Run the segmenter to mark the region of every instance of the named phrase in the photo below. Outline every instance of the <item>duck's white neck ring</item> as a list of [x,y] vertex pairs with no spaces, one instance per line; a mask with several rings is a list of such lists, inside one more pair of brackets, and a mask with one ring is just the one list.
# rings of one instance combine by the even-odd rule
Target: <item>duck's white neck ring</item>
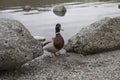
[[58,34],[60,34],[60,32],[55,33]]

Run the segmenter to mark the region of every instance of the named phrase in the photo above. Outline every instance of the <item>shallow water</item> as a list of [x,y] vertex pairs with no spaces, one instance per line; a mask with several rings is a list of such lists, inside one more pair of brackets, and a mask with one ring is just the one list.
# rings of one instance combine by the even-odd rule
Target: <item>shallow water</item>
[[30,5],[34,7],[38,6],[38,7],[42,6],[41,7],[49,6],[53,4],[57,4],[69,2],[81,2],[86,3],[91,2],[95,2],[108,1],[112,1],[116,2],[120,1],[120,0],[0,0],[0,9],[6,9],[10,7],[21,6],[26,5],[26,4]]
[[89,3],[75,2],[71,2],[69,3],[62,3],[67,9],[67,13],[62,17],[55,15],[52,10],[53,10],[54,6],[56,6],[55,4],[50,6],[42,7],[37,7],[37,11],[36,9],[31,10],[30,12],[26,12],[22,11],[21,7],[20,6],[14,7],[10,7],[6,9],[2,10],[0,10],[0,18],[6,18],[15,19],[23,23],[28,30],[30,31],[33,36],[40,35],[38,36],[43,36],[48,39],[50,39],[55,36],[54,32],[55,24],[60,22],[65,31],[61,32],[66,42],[67,42],[67,40],[79,31],[80,31],[80,29],[98,20],[102,19],[106,17],[111,17],[120,16],[120,9],[118,9],[118,4],[120,4],[120,3],[106,2],[95,2]]

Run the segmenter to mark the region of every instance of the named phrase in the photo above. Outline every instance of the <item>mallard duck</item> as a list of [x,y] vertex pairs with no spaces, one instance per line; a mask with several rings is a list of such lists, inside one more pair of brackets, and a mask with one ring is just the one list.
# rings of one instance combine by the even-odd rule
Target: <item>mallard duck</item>
[[63,48],[64,44],[64,40],[60,33],[60,31],[63,31],[62,27],[61,29],[61,24],[57,23],[59,24],[56,24],[55,29],[55,34],[56,34],[54,38],[52,38],[52,41],[45,42],[47,43],[43,48],[44,50],[50,52],[52,54],[52,58],[54,58],[58,56],[56,53],[57,52]]

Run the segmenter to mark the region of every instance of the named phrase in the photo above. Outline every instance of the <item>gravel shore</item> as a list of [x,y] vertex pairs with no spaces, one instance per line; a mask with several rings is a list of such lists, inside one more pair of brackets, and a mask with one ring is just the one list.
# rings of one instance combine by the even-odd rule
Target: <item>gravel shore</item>
[[107,52],[93,55],[83,56],[79,54],[72,53],[68,53],[61,55],[57,58],[56,59],[52,59],[48,57],[46,57],[43,59],[40,58],[42,57],[39,57],[25,64],[21,67],[14,70],[8,71],[2,71],[0,74],[0,80],[120,80],[120,50],[116,50],[116,51]]

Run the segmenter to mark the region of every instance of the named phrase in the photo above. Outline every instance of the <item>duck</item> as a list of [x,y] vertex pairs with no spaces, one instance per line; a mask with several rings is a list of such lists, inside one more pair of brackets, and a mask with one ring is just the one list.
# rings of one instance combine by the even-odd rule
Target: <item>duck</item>
[[58,57],[58,54],[55,53],[57,52],[63,48],[64,46],[64,40],[61,34],[59,33],[62,31],[64,31],[62,28],[60,23],[57,23],[55,27],[55,37],[51,39],[53,40],[49,41],[48,41],[43,44],[45,44],[43,48],[43,50],[51,53],[51,57],[54,58]]

